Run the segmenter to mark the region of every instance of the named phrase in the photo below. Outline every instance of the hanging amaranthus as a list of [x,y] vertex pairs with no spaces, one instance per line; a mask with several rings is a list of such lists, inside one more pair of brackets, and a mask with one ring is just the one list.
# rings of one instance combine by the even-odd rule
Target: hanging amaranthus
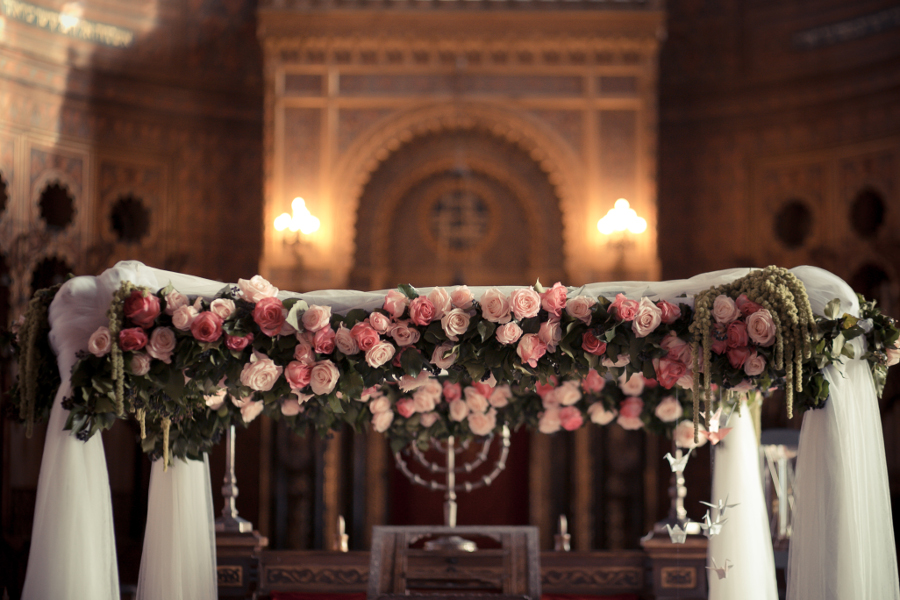
[[111,374],[115,385],[115,404],[117,417],[125,417],[124,398],[124,390],[125,374],[123,353],[120,344],[119,335],[122,329],[124,320],[124,302],[133,289],[139,289],[131,281],[123,281],[120,287],[115,293],[107,314],[109,323],[108,328],[113,342],[110,354],[112,370]]

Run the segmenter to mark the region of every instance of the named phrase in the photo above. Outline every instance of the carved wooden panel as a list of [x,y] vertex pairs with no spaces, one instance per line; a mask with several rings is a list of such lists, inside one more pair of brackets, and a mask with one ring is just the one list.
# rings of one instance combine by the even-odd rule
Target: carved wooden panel
[[321,157],[321,143],[322,111],[318,109],[296,108],[284,108],[284,130],[279,134],[283,136],[284,152],[281,167],[283,171],[284,182],[283,187],[285,197],[282,201],[285,210],[289,210],[290,200],[296,196],[303,196],[308,202],[308,206],[314,209],[317,201],[321,201],[320,196],[319,168]]
[[345,152],[353,141],[380,120],[396,111],[388,108],[341,108],[338,113],[337,154],[340,155]]

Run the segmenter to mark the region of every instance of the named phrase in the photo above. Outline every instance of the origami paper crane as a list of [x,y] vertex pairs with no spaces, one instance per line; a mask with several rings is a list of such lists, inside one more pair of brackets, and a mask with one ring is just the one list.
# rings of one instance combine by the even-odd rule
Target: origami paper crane
[[701,504],[705,505],[717,510],[717,516],[725,516],[726,509],[735,507],[739,505],[739,503],[733,504],[727,504],[728,500],[728,496],[727,494],[724,500],[720,499],[716,505],[704,501],[700,501]]
[[701,430],[700,433],[704,435],[713,445],[716,445],[725,438],[728,434],[733,428],[718,428],[718,426],[716,431],[707,431]]
[[680,458],[676,458],[671,455],[671,453],[667,453],[664,457],[669,463],[672,472],[683,472],[689,457],[693,448],[691,448],[685,455]]
[[715,521],[711,520],[709,511],[707,511],[700,525],[701,528],[707,537],[711,537],[720,533],[723,525],[728,519],[721,519],[721,515],[718,515]]
[[687,535],[686,530],[687,526],[690,521],[685,522],[685,530],[679,525],[677,523],[674,529],[671,525],[667,524],[666,525],[672,543],[683,544],[686,542],[686,537]]
[[711,558],[713,564],[712,568],[708,566],[706,567],[707,569],[715,572],[720,580],[725,579],[727,576],[728,570],[734,566],[728,558],[721,568],[716,563],[715,559]]

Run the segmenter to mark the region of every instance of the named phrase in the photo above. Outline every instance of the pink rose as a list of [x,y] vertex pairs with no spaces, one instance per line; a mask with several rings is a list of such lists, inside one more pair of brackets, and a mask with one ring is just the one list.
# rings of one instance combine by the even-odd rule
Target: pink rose
[[747,346],[748,342],[748,338],[746,324],[741,321],[734,321],[727,326],[726,333],[726,346],[729,348],[734,348]]
[[277,296],[279,290],[266,280],[259,275],[255,275],[250,280],[238,279],[238,284],[242,297],[249,302],[254,303],[258,303],[261,299]]
[[758,345],[766,347],[770,346],[775,342],[776,336],[776,328],[771,313],[765,309],[760,309],[749,316],[746,321],[748,332],[750,339]]
[[274,361],[263,354],[257,352],[253,352],[250,361],[244,365],[240,376],[240,380],[242,384],[254,390],[263,392],[271,390],[275,383],[281,375],[283,371],[282,367],[275,364]]
[[566,312],[572,317],[581,321],[589,326],[592,319],[592,307],[596,304],[596,300],[590,297],[581,295],[569,301],[566,306]]
[[523,332],[517,323],[510,321],[512,322],[502,325],[496,328],[495,335],[498,341],[502,344],[507,345],[515,343],[521,336]]
[[157,327],[151,334],[147,347],[147,351],[149,355],[168,364],[171,364],[171,357],[176,345],[176,340],[174,332],[169,327]]
[[370,411],[374,414],[381,412],[389,411],[391,407],[391,403],[389,398],[380,395],[380,396],[374,398],[369,402],[368,406]]
[[632,323],[632,330],[637,338],[645,337],[654,331],[661,323],[662,310],[647,298],[643,297],[640,302],[636,313]]
[[741,313],[732,299],[724,295],[719,295],[715,300],[713,305],[712,314],[716,322],[725,326],[741,317]]
[[748,379],[743,379],[740,383],[732,388],[731,387],[732,391],[740,393],[744,393],[748,392],[753,389],[753,383]]
[[315,352],[312,346],[304,339],[298,337],[299,344],[294,348],[294,359],[305,364],[312,366],[316,362]]
[[156,296],[148,293],[145,297],[141,290],[133,290],[125,301],[123,309],[124,316],[137,326],[146,329],[152,327],[154,321],[160,312],[160,305],[159,300]]
[[561,428],[560,412],[559,408],[552,407],[547,409],[539,416],[538,428],[541,433],[549,434],[554,433]]
[[88,343],[88,351],[92,354],[100,358],[110,352],[112,341],[110,332],[107,327],[101,325],[91,336]]
[[279,334],[282,328],[284,321],[283,305],[279,299],[272,297],[267,297],[260,300],[256,305],[252,313],[252,317],[264,334],[271,337]]
[[558,388],[554,388],[542,394],[541,393],[542,405],[545,409],[552,408],[557,408],[561,405],[557,395]]
[[580,428],[583,424],[583,416],[580,410],[573,406],[567,406],[559,410],[559,418],[562,429],[569,431],[574,431]]
[[579,384],[574,381],[565,381],[556,389],[555,394],[556,401],[562,406],[570,406],[575,404],[582,398],[582,394],[579,388]]
[[301,412],[302,408],[298,398],[287,398],[282,400],[280,408],[282,415],[288,417],[295,416]]
[[420,388],[414,392],[412,400],[413,400],[415,412],[422,413],[427,413],[433,411],[436,405],[436,400],[433,394],[424,388]]
[[350,330],[342,323],[335,334],[335,344],[339,351],[346,356],[350,356],[358,353],[360,349]]
[[[365,322],[361,322],[354,325],[350,331],[351,335],[355,340],[360,350],[367,351],[373,347],[381,341],[379,334],[371,325]],[[376,315],[381,313],[372,313]]]
[[473,413],[468,416],[468,424],[470,429],[474,435],[485,436],[491,433],[496,428],[496,411],[492,409],[486,413]]
[[887,358],[886,366],[889,367],[896,365],[900,360],[900,349],[893,347],[885,348],[885,354]]
[[396,351],[394,346],[387,342],[379,342],[366,351],[365,358],[368,365],[374,368],[380,367],[392,359]]
[[184,295],[174,289],[165,296],[166,306],[165,313],[172,316],[178,308],[189,305],[189,299]]
[[409,321],[400,321],[393,325],[390,330],[390,336],[394,339],[398,346],[403,347],[410,346],[418,342],[420,338],[420,334],[419,331],[409,326]]
[[295,390],[300,390],[306,387],[310,382],[312,368],[307,364],[297,361],[291,361],[284,370],[285,377],[291,388]]
[[555,352],[556,349],[559,342],[562,338],[562,332],[559,319],[551,316],[551,319],[542,323],[541,323],[538,335],[541,341],[546,345],[549,352]]
[[584,333],[582,339],[582,349],[589,354],[601,356],[606,352],[607,344],[605,341],[601,341],[594,335],[593,331],[589,330]]
[[441,287],[434,287],[427,297],[434,307],[435,312],[430,321],[440,320],[446,312],[452,309],[452,305],[450,297],[446,290]]
[[727,349],[727,330],[725,325],[719,324],[714,324],[711,333],[711,340],[712,338],[711,350],[718,354],[723,354]]
[[415,412],[415,405],[414,401],[410,398],[402,398],[396,403],[395,407],[397,411],[402,417],[407,418],[411,417]]
[[510,296],[510,306],[514,316],[517,320],[521,320],[537,316],[541,308],[541,298],[539,294],[531,288],[521,288],[513,291]]
[[474,300],[474,296],[467,286],[463,285],[456,288],[450,295],[452,306],[459,309],[466,310],[472,307]]
[[742,368],[744,364],[750,355],[750,350],[746,347],[742,347],[740,348],[732,348],[727,351],[727,355],[729,362],[733,368]]
[[535,392],[543,399],[548,395],[552,393],[556,388],[558,382],[556,376],[551,376],[547,383],[542,383],[538,382],[535,386]]
[[638,396],[643,392],[645,385],[645,381],[643,375],[639,373],[633,373],[629,378],[624,372],[618,379],[618,386],[623,393],[629,396]]
[[480,300],[483,319],[495,323],[508,323],[511,319],[511,309],[509,299],[497,288],[489,288],[482,296]]
[[395,290],[390,290],[385,297],[383,308],[386,311],[395,319],[399,319],[403,314],[409,304],[409,299],[399,291]]
[[589,393],[598,393],[604,389],[606,382],[604,378],[600,376],[598,372],[594,369],[590,369],[582,382],[582,388]]
[[410,319],[415,325],[428,326],[435,317],[436,311],[434,304],[426,296],[419,296],[410,302]]
[[213,411],[218,411],[223,406],[227,393],[227,389],[223,388],[218,390],[213,394],[204,396],[205,404]]
[[653,359],[653,364],[656,374],[656,378],[661,386],[667,389],[671,389],[687,372],[688,368],[686,364],[680,361],[667,356],[660,359]]
[[494,386],[497,383],[492,374],[489,381],[472,382],[471,386],[481,394],[486,397],[490,396]]
[[489,404],[487,398],[474,387],[469,386],[464,389],[465,401],[470,411],[475,412],[484,413],[488,408]]
[[240,409],[243,423],[250,423],[264,410],[264,402],[260,401],[254,401],[248,403]]
[[391,410],[384,411],[374,414],[372,420],[372,425],[374,430],[379,433],[385,432],[390,426],[393,420],[394,414]]
[[331,316],[331,306],[326,306],[312,305],[303,313],[302,320],[304,329],[311,332],[317,332],[321,329],[329,325]]
[[144,347],[148,340],[147,336],[143,329],[139,327],[122,329],[119,334],[119,345],[123,351],[131,351],[138,350]]
[[452,421],[461,422],[469,413],[469,408],[463,400],[459,399],[460,400],[455,400],[449,403],[449,416]]
[[[374,312],[369,315],[368,321],[371,328],[379,334],[386,334],[390,327],[391,321],[389,317],[379,312]],[[360,348],[365,350],[368,348]]]
[[748,299],[745,294],[742,294],[736,299],[735,304],[745,318],[746,317],[762,309],[762,306]]
[[441,325],[444,332],[448,339],[454,341],[458,341],[458,336],[464,334],[468,329],[470,322],[470,315],[460,308],[454,308],[443,316],[441,320]]
[[233,300],[229,299],[217,298],[212,301],[210,307],[210,311],[219,316],[223,321],[228,319],[234,312],[235,308],[235,304]]
[[679,361],[687,365],[692,364],[692,354],[691,345],[678,337],[676,333],[672,331],[664,337],[659,346],[668,352],[667,357],[671,359]]
[[617,317],[621,321],[629,321],[633,320],[639,307],[639,303],[634,300],[627,299],[622,293],[616,295],[615,301],[610,305],[610,309],[614,309]]
[[588,414],[592,422],[599,425],[607,425],[615,419],[618,413],[614,410],[610,411],[606,409],[602,402],[597,402],[588,406]]
[[667,396],[662,399],[655,409],[655,414],[657,418],[664,422],[673,422],[681,418],[683,412],[683,408],[680,402],[673,396]]
[[637,397],[628,397],[620,403],[619,414],[617,422],[623,429],[630,430],[636,430],[643,428],[643,423],[640,419],[644,404],[641,398]]
[[566,301],[567,289],[558,282],[552,287],[541,294],[541,305],[548,313],[557,317],[561,317],[562,312],[566,305]]
[[448,403],[462,398],[462,389],[460,383],[451,383],[448,381],[443,382],[443,395],[445,399]]
[[744,363],[744,370],[746,375],[753,377],[760,375],[765,371],[766,366],[766,362],[765,358],[754,351],[747,358]]
[[452,342],[445,342],[435,347],[430,362],[434,365],[442,369],[449,369],[455,362],[456,354],[452,352],[453,346]]
[[129,366],[131,373],[136,376],[142,376],[147,374],[150,370],[151,358],[146,354],[138,352],[135,352],[132,357]]
[[336,335],[330,326],[317,330],[314,337],[314,348],[317,353],[324,354],[330,354],[334,351]]
[[194,338],[201,342],[208,343],[214,342],[221,338],[222,334],[222,319],[217,315],[209,311],[205,311],[194,319],[191,325],[191,332]]
[[173,324],[178,330],[185,331],[189,330],[195,318],[198,316],[199,312],[193,307],[189,305],[183,305],[176,309],[172,317]]
[[253,333],[249,333],[245,336],[234,336],[226,334],[226,339],[225,344],[230,350],[241,351],[249,345],[253,340]]
[[332,392],[341,374],[332,361],[326,359],[316,362],[311,371],[310,376],[310,383],[313,393],[317,395],[324,395]]
[[533,368],[537,368],[537,361],[547,352],[547,345],[535,334],[525,334],[520,339],[517,346],[517,353],[521,360]]
[[657,305],[660,309],[662,323],[671,324],[678,320],[681,316],[680,307],[672,304],[667,301],[663,300],[657,303]]
[[437,412],[427,412],[421,414],[420,419],[420,425],[424,428],[428,428],[435,424],[439,420],[440,416]]
[[[694,444],[694,427],[692,421],[688,420],[683,420],[675,428],[673,432],[673,439],[677,447],[687,449],[700,447],[706,444],[707,440],[705,436],[700,435],[698,443]],[[701,423],[700,430],[704,429]]]
[[508,405],[509,402],[512,397],[512,392],[509,385],[500,385],[493,390],[488,399],[491,406],[497,408],[502,408]]

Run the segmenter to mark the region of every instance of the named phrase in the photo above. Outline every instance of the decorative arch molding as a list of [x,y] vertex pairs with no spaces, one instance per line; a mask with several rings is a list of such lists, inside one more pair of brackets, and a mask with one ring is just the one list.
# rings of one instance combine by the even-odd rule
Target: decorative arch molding
[[[404,145],[418,137],[443,131],[478,130],[517,146],[527,153],[546,175],[560,202],[564,236],[566,230],[573,229],[579,203],[578,197],[584,193],[584,162],[559,135],[536,118],[521,111],[504,110],[487,103],[468,102],[456,103],[447,102],[438,104],[425,104],[388,117],[376,123],[355,141],[335,166],[332,190],[332,198],[335,232],[355,231],[359,202],[367,182],[385,160]],[[344,242],[335,245],[335,261],[341,280],[346,280],[352,268],[356,242],[349,236],[335,235]],[[563,255],[568,266],[572,249],[564,242]]]

